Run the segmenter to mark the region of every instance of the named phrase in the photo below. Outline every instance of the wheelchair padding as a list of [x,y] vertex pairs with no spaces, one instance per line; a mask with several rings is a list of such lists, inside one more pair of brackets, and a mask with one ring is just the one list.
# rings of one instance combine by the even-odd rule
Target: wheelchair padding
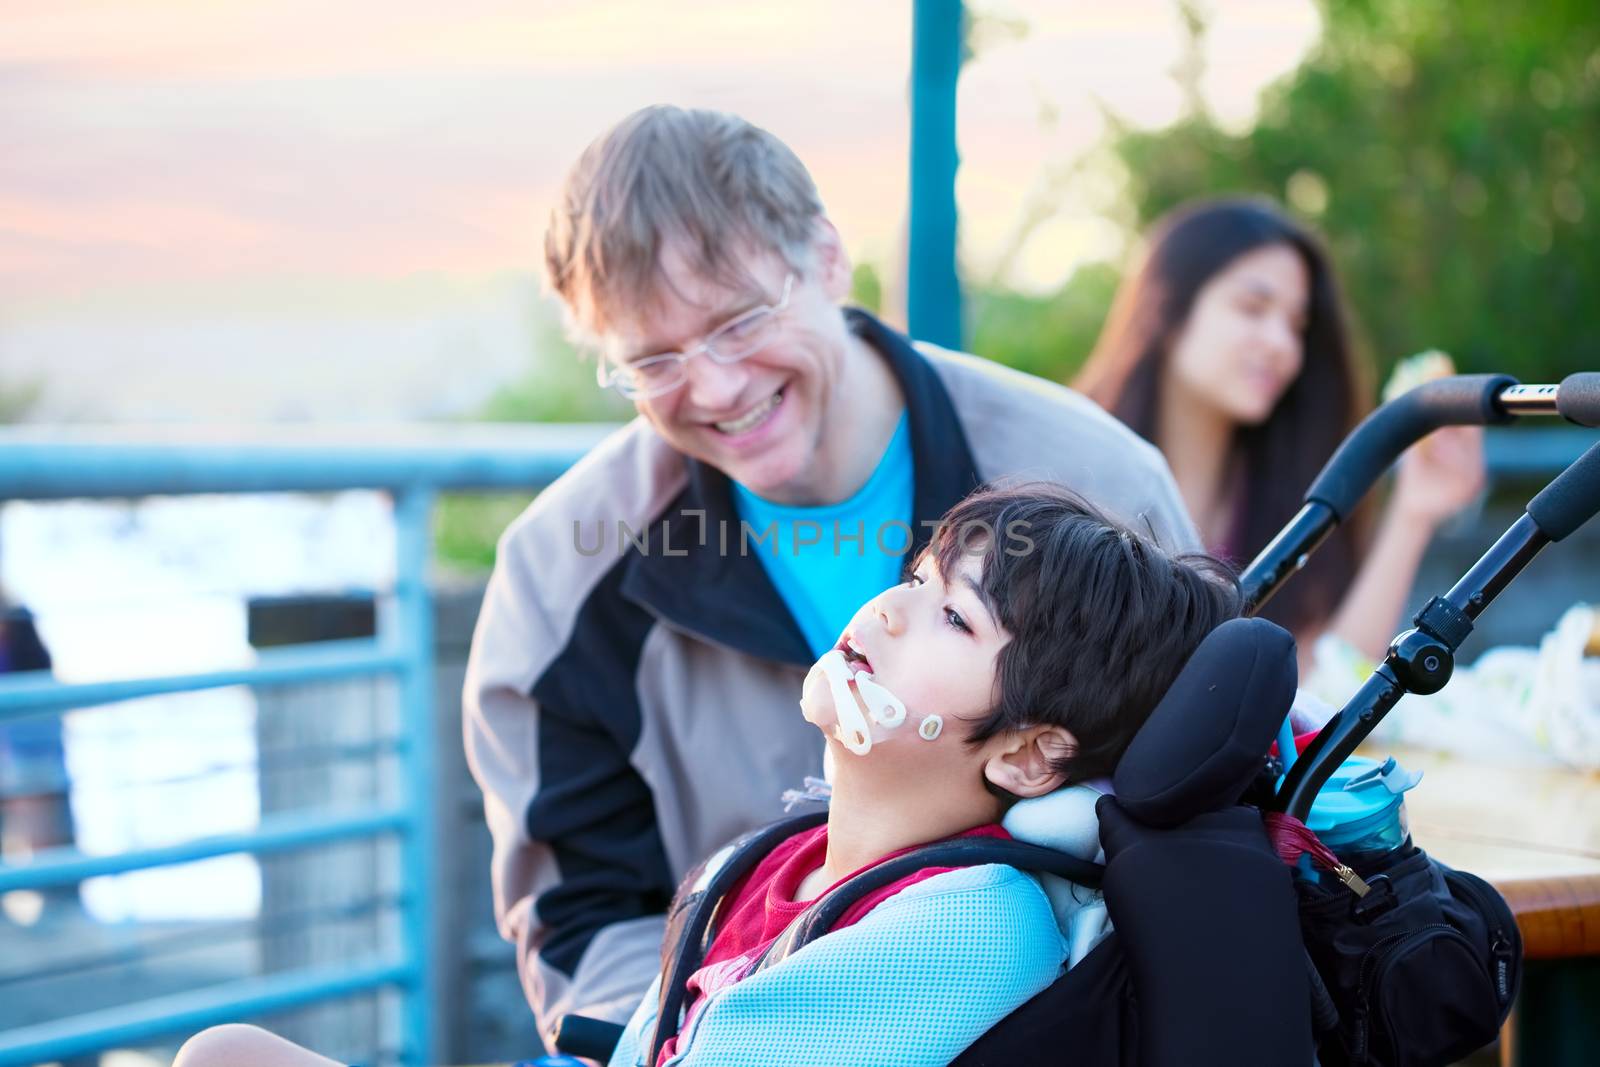
[[1104,871],[1101,865],[1051,849],[1014,840],[966,838],[919,847],[913,851],[877,865],[845,881],[814,902],[768,948],[754,970],[769,968],[830,931],[852,904],[874,890],[928,867],[967,867],[985,864],[1005,864],[1026,871],[1052,873],[1089,888],[1098,888]]
[[1259,1064],[1281,1067],[1313,1063],[1310,986],[1291,871],[1277,858],[1257,809],[1240,805],[1200,815],[1173,829],[1153,829],[1128,815],[1117,798],[1105,797],[1097,804],[1107,861],[1104,890],[1107,907],[1132,973],[1138,1002],[1139,1062],[1143,1067]]
[[977,1040],[953,1062],[958,1067],[1027,1064],[1098,1067],[1297,1067],[1313,1063],[1310,986],[1291,876],[1272,849],[1256,810],[1241,806],[1197,816],[1177,829],[1153,829],[1133,819],[1108,795],[1097,804],[1107,861],[1103,889],[1115,928],[1087,957]]
[[1113,775],[1114,792],[1123,809],[1151,827],[1179,825],[1197,814],[1232,807],[1254,778],[1293,700],[1297,679],[1295,643],[1286,630],[1261,618],[1240,618],[1223,623],[1203,640],[1124,754]]
[[1041,1065],[1058,1063],[1075,1067],[1132,1067],[1141,1063],[1138,1046],[1138,1006],[1131,975],[1116,931],[1112,931],[1079,963],[992,1028],[959,1055],[950,1067],[1015,1067],[1020,1064]]
[[701,864],[687,875],[669,911],[663,942],[663,963],[657,1023],[648,1063],[658,1062],[663,1045],[677,1033],[689,977],[701,964],[713,938],[712,920],[721,901],[737,881],[784,839],[825,822],[828,813],[824,810],[785,819],[750,832],[716,855],[728,854],[726,861],[701,888],[694,887],[707,864]]

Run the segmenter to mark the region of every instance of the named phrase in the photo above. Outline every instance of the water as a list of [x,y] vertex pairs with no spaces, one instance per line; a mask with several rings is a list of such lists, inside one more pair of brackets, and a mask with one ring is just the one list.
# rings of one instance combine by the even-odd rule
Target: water
[[[9,502],[0,508],[0,582],[10,600],[32,609],[61,681],[83,682],[180,673],[247,665],[256,657],[247,640],[247,602],[252,596],[381,590],[393,585],[395,564],[391,506],[385,493],[353,491],[323,496],[281,495],[150,498],[138,501]],[[110,854],[218,833],[254,829],[259,819],[254,694],[238,688],[168,695],[66,713],[63,725],[77,844],[87,854]],[[83,887],[85,907],[104,921],[251,917],[260,909],[259,869],[249,856],[226,856],[198,863],[89,880]]]

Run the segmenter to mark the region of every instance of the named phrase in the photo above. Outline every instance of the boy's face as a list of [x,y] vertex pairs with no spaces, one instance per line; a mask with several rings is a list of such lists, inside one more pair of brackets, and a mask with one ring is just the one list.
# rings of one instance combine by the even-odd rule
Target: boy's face
[[[908,581],[880,593],[858,611],[838,643],[854,670],[864,670],[902,701],[907,709],[906,722],[884,734],[875,726],[873,738],[886,737],[898,753],[892,761],[938,762],[933,749],[958,757],[973,723],[987,715],[996,703],[996,668],[998,655],[1010,637],[989,612],[977,590],[981,575],[979,556],[963,555],[954,575],[942,575],[932,555],[925,553]],[[836,744],[832,731],[838,720],[831,689],[821,668],[813,667],[806,680],[801,699],[802,714]],[[944,717],[944,729],[939,739],[930,743],[917,736],[922,720],[933,713]],[[866,715],[867,708],[852,684],[851,692]],[[841,752],[840,759],[856,758]],[[876,746],[867,757],[876,757]]]

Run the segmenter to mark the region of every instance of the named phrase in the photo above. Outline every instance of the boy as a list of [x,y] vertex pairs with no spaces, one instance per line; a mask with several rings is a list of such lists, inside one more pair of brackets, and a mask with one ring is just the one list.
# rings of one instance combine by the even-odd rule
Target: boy
[[[815,944],[771,968],[749,973],[754,962],[811,900],[846,878],[920,844],[960,836],[1008,836],[998,822],[1011,803],[1109,773],[1204,635],[1240,611],[1237,590],[1224,568],[1206,556],[1170,557],[1061,488],[1043,483],[977,492],[946,514],[941,532],[905,581],[860,608],[835,650],[807,674],[801,713],[826,735],[833,771],[828,821],[783,842],[724,898],[712,947],[689,985],[686,1017],[659,1061],[685,1064],[943,1063],[1055,979],[1067,955],[1048,902],[1035,879],[1006,866],[920,871],[867,895]],[[635,1066],[647,1059],[659,991],[650,989],[610,1063]]]
[[[1007,837],[998,821],[1013,802],[1108,774],[1203,637],[1241,609],[1236,584],[1222,565],[1203,555],[1171,557],[1058,486],[1039,483],[979,491],[954,507],[904,583],[880,593],[858,611],[836,646],[806,676],[800,703],[803,717],[823,732],[834,770],[827,823],[784,840],[730,891],[719,910],[716,933],[702,966],[690,979],[685,1018],[658,1062],[677,1065],[942,1064],[1055,979],[1068,955],[1049,902],[1035,879],[1004,865],[920,870],[864,897],[823,938],[770,968],[751,972],[755,961],[811,900],[842,880],[921,844],[961,836]],[[245,1062],[318,1065],[331,1064],[258,1031],[235,1027],[200,1035],[180,1054],[176,1067]],[[659,995],[653,984],[632,1017],[609,1063],[636,1067],[648,1060]]]

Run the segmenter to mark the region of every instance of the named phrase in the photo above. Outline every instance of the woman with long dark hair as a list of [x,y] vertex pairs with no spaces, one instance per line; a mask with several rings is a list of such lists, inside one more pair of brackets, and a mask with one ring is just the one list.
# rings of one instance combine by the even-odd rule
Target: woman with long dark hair
[[[1369,382],[1354,354],[1336,279],[1318,241],[1267,201],[1220,199],[1186,206],[1157,221],[1141,266],[1123,282],[1100,340],[1075,385],[1162,450],[1208,550],[1242,564],[1252,558],[1296,511],[1312,478],[1368,408]],[[1423,553],[1438,526],[1479,494],[1484,477],[1480,432],[1454,429],[1438,433],[1406,454],[1386,510],[1377,524],[1358,512],[1262,612],[1295,632],[1305,656],[1318,635],[1329,631],[1368,657],[1379,657],[1393,634]]]

